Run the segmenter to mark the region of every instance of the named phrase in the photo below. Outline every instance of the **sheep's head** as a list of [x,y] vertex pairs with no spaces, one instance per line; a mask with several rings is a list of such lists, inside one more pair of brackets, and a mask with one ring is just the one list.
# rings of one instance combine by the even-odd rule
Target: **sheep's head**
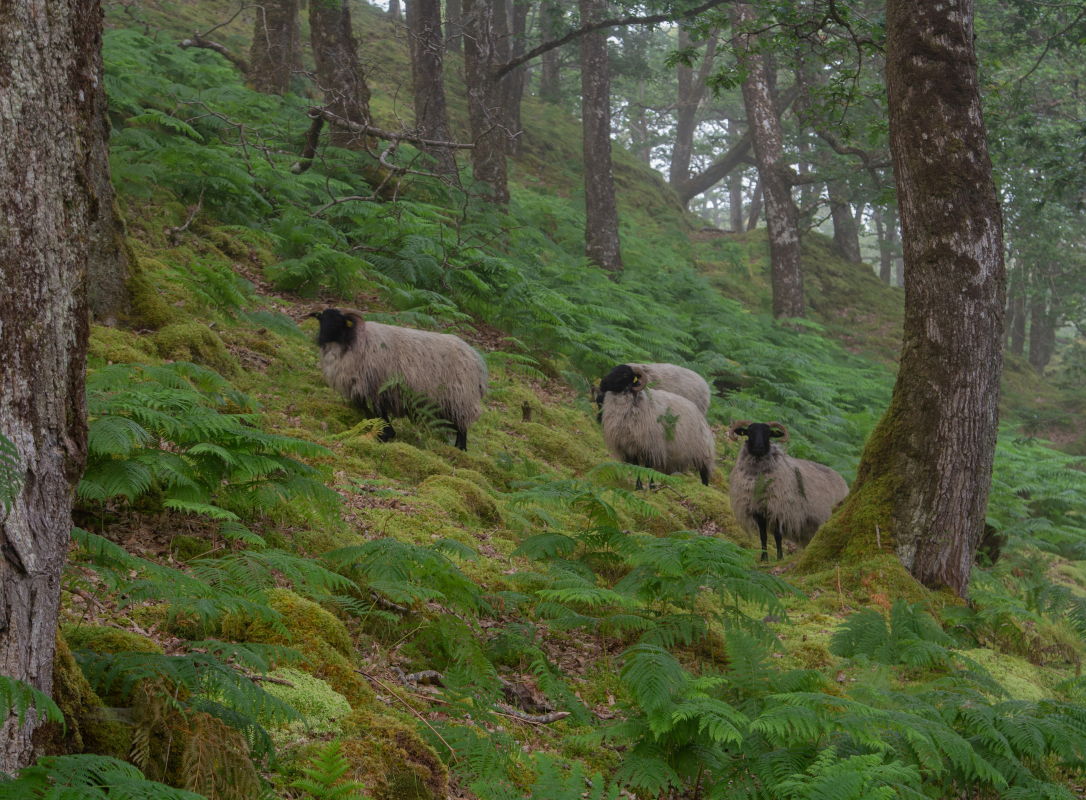
[[319,320],[319,328],[317,342],[320,346],[331,343],[338,343],[344,346],[349,346],[353,341],[359,327],[364,323],[359,313],[350,310],[344,311],[334,308],[329,308],[319,313],[309,315]]
[[788,434],[786,427],[781,422],[757,423],[742,421],[733,423],[729,429],[729,436],[734,439],[741,437],[747,437],[746,447],[750,454],[757,457],[764,456],[770,452],[773,439],[787,440]]
[[626,391],[630,391],[634,393],[640,392],[644,387],[645,383],[643,374],[627,365],[623,364],[615,367],[601,380],[597,397],[601,403],[605,393],[609,392],[620,393]]

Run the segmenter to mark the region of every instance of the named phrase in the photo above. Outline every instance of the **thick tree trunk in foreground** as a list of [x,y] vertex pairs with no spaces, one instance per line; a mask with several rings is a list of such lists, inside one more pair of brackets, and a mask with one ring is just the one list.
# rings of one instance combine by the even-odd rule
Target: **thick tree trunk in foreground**
[[[801,317],[804,313],[804,301],[797,207],[792,196],[792,175],[784,156],[780,118],[774,103],[771,84],[772,78],[764,56],[754,50],[755,36],[739,33],[734,40],[739,63],[747,71],[742,90],[762,187],[770,248],[772,277],[773,313],[775,317]],[[754,20],[754,12],[748,4],[740,3],[735,6],[733,18],[737,31]]]
[[[351,122],[368,125],[370,121],[369,103],[370,93],[359,63],[356,41],[353,34],[348,0],[310,0],[310,32],[318,83],[324,94],[326,107],[330,112]],[[343,147],[362,144],[361,137],[340,126],[334,126],[330,134],[333,145]]]
[[973,41],[973,1],[967,0],[889,0],[886,66],[890,117],[890,135],[901,216],[905,263],[905,320],[900,368],[889,408],[866,445],[851,494],[838,514],[820,531],[802,556],[800,567],[810,569],[870,554],[876,547],[876,525],[884,546],[891,543],[902,564],[921,584],[966,595],[973,559],[983,531],[996,437],[1005,293],[1001,216],[993,184],[979,97]]
[[497,83],[494,78],[495,66],[498,62],[498,48],[495,35],[494,4],[504,0],[462,0],[464,40],[464,66],[470,127],[474,148],[472,152],[473,171],[475,180],[485,185],[488,198],[499,205],[508,205],[509,198],[502,108]]
[[[415,124],[420,137],[438,141],[451,141],[451,136],[448,122],[443,70],[444,52],[441,23],[441,0],[406,0],[406,14],[414,93]],[[436,171],[442,174],[456,174],[456,165],[452,149],[445,147],[425,147],[436,162]]]
[[[606,31],[599,30],[582,35],[581,50],[583,152],[586,211],[586,256],[605,270],[616,272],[622,271],[611,148],[610,117],[610,82]],[[581,19],[584,23],[601,19],[606,9],[606,0],[580,0]]]
[[[4,288],[0,295],[0,431],[16,445],[22,489],[9,510],[0,506],[0,672],[50,693],[61,575],[70,534],[73,489],[83,467],[86,445],[84,374],[88,330],[85,291],[90,243],[102,203],[109,209],[111,200],[93,195],[101,185],[89,179],[103,155],[100,52],[102,16],[98,0],[27,0],[0,4],[0,226],[0,277]],[[20,729],[10,717],[0,730],[0,770],[10,773],[30,762],[33,721]]]
[[299,0],[265,0],[256,10],[252,45],[250,52],[248,82],[254,90],[265,93],[283,95],[289,91],[293,70],[301,68],[301,59],[299,17]]

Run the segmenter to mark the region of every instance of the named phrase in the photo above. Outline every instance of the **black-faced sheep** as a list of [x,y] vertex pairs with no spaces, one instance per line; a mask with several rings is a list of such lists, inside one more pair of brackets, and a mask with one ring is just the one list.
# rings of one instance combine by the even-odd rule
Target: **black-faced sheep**
[[389,421],[392,416],[409,416],[418,406],[415,398],[431,403],[440,418],[452,424],[456,431],[456,447],[466,451],[468,427],[482,414],[482,399],[487,389],[487,369],[480,355],[459,337],[366,321],[358,311],[330,308],[314,316],[319,320],[318,345],[322,348],[321,368],[327,383],[368,414],[380,416],[387,424],[379,438],[384,442],[396,435]]
[[746,421],[733,423],[729,432],[733,438],[747,437],[730,475],[729,488],[732,510],[738,522],[745,528],[759,533],[763,560],[768,560],[767,532],[771,530],[775,540],[778,560],[782,557],[782,537],[803,547],[812,539],[816,531],[831,515],[834,508],[848,493],[849,489],[842,476],[829,467],[815,462],[791,457],[771,439],[788,437],[786,428],[778,422],[752,423]]
[[[645,384],[650,388],[663,390],[688,399],[703,416],[708,412],[710,401],[710,388],[707,382],[697,373],[687,368],[668,363],[654,363],[652,364],[632,364],[622,365],[638,371],[643,375]],[[597,406],[602,406],[603,398],[603,390],[598,388],[595,399]]]
[[608,447],[617,459],[664,473],[697,470],[703,483],[707,485],[715,459],[715,442],[705,417],[687,398],[664,390],[647,388],[647,376],[643,371],[624,364],[614,368],[601,382],[603,436]]

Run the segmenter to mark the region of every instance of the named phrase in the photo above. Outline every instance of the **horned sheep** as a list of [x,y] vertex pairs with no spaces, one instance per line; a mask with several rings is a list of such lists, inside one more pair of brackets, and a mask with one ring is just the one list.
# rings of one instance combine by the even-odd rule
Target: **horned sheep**
[[648,388],[649,377],[644,369],[628,365],[618,365],[600,383],[603,435],[608,448],[617,459],[665,473],[697,470],[704,485],[708,483],[715,459],[715,441],[703,413],[687,398],[665,390]]
[[[660,389],[685,398],[691,402],[703,416],[707,414],[710,402],[710,389],[708,383],[695,371],[671,363],[652,363],[650,364],[626,364],[630,369],[640,371],[644,378],[645,385],[654,389]],[[597,406],[602,406],[603,398],[603,390],[597,390],[596,399]]]
[[327,383],[366,413],[379,416],[387,423],[379,438],[386,442],[396,436],[389,417],[410,416],[417,407],[411,400],[412,394],[432,403],[437,415],[456,429],[455,446],[466,451],[468,429],[482,413],[482,400],[487,388],[487,369],[479,353],[457,336],[388,325],[365,320],[359,311],[330,308],[311,315],[319,320],[318,344],[321,349],[321,368]]
[[775,540],[778,561],[782,556],[782,537],[802,547],[809,543],[820,526],[829,519],[835,506],[848,494],[849,489],[841,475],[829,467],[812,461],[791,457],[773,439],[787,440],[787,429],[780,422],[754,423],[743,421],[732,424],[729,432],[732,438],[747,437],[729,477],[729,491],[733,513],[742,527],[759,534],[763,561],[768,560],[767,533],[771,530]]

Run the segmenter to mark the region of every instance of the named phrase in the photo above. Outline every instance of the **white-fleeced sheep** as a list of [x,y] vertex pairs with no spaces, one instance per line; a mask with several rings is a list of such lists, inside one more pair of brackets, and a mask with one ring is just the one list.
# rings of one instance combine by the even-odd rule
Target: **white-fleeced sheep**
[[366,321],[358,311],[330,308],[314,316],[319,320],[318,345],[322,348],[321,368],[327,383],[367,413],[379,416],[387,423],[379,438],[386,442],[396,436],[389,417],[411,415],[416,397],[432,404],[438,416],[452,424],[456,431],[456,447],[466,451],[468,427],[482,414],[482,400],[487,388],[487,369],[479,353],[457,336],[430,332]]
[[617,459],[664,473],[697,470],[704,484],[708,484],[715,459],[715,441],[704,415],[687,398],[664,390],[647,388],[647,374],[629,365],[621,365],[614,368],[601,382],[603,436],[608,448]]
[[782,556],[782,537],[802,547],[809,543],[820,526],[829,519],[835,506],[848,495],[849,489],[841,475],[829,467],[812,461],[791,457],[771,439],[787,439],[787,430],[780,422],[752,423],[744,421],[733,423],[729,432],[732,438],[747,437],[729,477],[729,491],[733,513],[739,523],[748,530],[759,534],[763,561],[768,560],[767,533],[771,530],[775,539],[778,561]]
[[[692,403],[703,415],[707,414],[710,403],[710,388],[707,382],[696,372],[687,368],[668,363],[654,363],[650,364],[624,364],[632,370],[638,370],[643,376],[648,388],[659,389],[684,397]],[[598,388],[595,399],[597,406],[602,406],[603,392]]]

